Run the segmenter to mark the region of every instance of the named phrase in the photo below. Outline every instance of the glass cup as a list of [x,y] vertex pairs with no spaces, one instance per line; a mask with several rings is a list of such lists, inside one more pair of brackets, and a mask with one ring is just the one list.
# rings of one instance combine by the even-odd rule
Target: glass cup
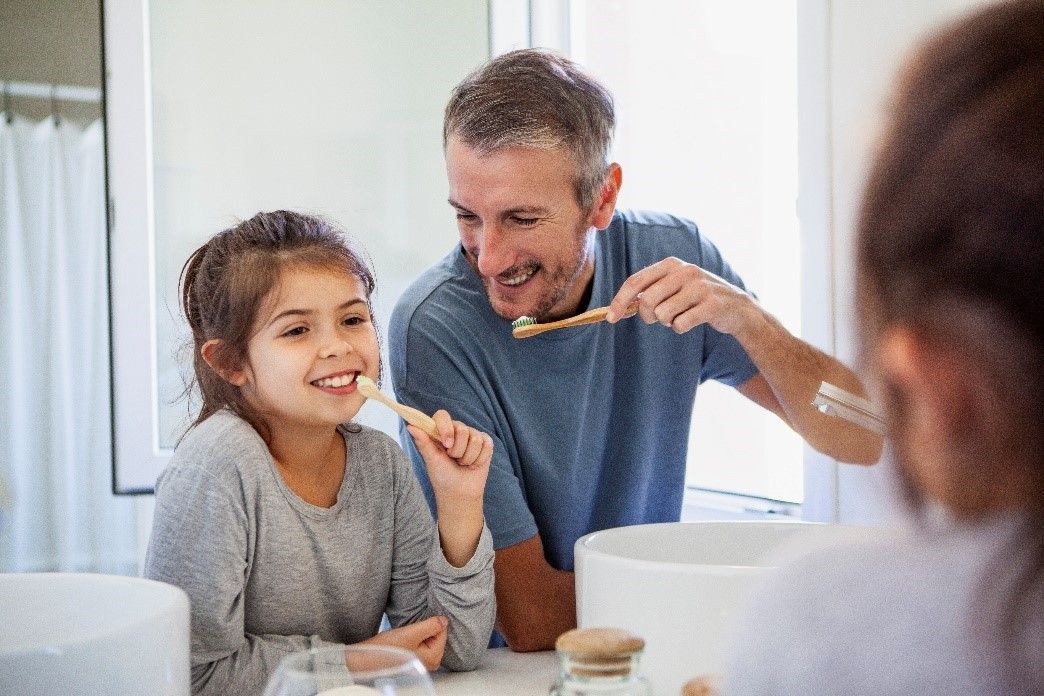
[[263,696],[434,696],[435,692],[431,679],[419,659],[411,652],[404,649],[386,646],[355,645],[346,647],[332,647],[312,649],[292,654],[282,659],[269,680]]

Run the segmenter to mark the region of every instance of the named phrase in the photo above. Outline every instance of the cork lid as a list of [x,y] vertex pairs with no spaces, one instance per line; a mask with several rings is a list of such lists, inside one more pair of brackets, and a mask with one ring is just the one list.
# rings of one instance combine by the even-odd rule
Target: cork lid
[[573,629],[560,635],[556,642],[556,650],[579,657],[590,658],[607,658],[631,655],[644,649],[645,643],[643,639],[623,629],[603,627]]
[[714,674],[710,674],[697,678],[693,679],[685,683],[682,688],[681,696],[718,696],[721,689],[721,679],[720,675]]

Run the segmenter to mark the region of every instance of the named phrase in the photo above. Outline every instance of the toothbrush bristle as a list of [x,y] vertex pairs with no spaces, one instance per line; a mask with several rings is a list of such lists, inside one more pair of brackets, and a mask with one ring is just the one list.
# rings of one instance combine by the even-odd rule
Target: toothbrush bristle
[[512,327],[515,328],[536,324],[537,322],[534,317],[526,316],[521,316],[512,322]]
[[365,384],[374,385],[373,381],[368,377],[361,374],[356,377],[356,382],[360,384]]

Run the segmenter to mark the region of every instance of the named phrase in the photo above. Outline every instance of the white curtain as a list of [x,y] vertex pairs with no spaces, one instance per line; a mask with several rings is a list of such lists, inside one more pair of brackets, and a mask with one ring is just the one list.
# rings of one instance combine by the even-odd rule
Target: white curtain
[[104,205],[103,126],[100,120],[85,127],[51,118],[36,122],[0,114],[0,415],[0,571],[91,571],[134,574],[137,568],[134,500],[114,497],[111,491],[111,459],[107,249]]

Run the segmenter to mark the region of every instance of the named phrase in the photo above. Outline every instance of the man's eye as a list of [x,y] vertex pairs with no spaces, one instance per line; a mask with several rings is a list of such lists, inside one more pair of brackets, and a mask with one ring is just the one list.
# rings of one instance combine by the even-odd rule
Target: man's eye
[[289,337],[297,336],[302,335],[307,331],[306,327],[302,326],[298,326],[290,329],[282,334],[282,336]]
[[538,218],[526,218],[514,216],[510,219],[516,224],[523,226],[530,226],[534,224],[538,221]]
[[458,212],[455,217],[460,221],[465,222],[472,222],[477,218],[474,214]]

